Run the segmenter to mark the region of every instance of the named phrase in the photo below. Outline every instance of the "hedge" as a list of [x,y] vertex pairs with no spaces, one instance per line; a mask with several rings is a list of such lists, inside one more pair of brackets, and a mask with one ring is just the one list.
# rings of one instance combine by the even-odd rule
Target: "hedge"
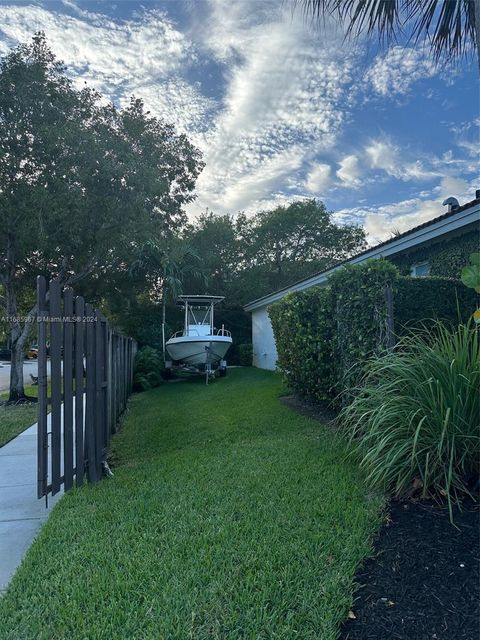
[[464,286],[461,281],[455,279],[431,277],[420,278],[400,277],[396,282],[394,288],[394,309],[395,331],[398,335],[402,335],[410,328],[414,328],[427,320],[434,318],[454,326],[467,321],[477,306],[479,296],[475,291]]
[[410,278],[400,276],[397,268],[385,259],[367,261],[359,265],[348,265],[332,274],[327,287],[313,287],[305,291],[291,293],[269,308],[278,354],[278,367],[284,374],[289,385],[295,393],[314,401],[336,398],[343,404],[348,402],[351,390],[356,387],[364,373],[365,365],[372,356],[385,352],[388,347],[388,324],[385,288],[390,285],[393,289],[394,331],[399,336],[436,317],[454,326],[468,319],[476,307],[476,294],[457,280],[442,278]]
[[299,395],[316,401],[328,399],[331,395],[333,382],[332,359],[333,312],[331,291],[327,288],[314,287],[306,291],[288,294],[282,301],[270,307],[269,312],[274,332],[278,355],[278,366],[282,370],[291,389]]

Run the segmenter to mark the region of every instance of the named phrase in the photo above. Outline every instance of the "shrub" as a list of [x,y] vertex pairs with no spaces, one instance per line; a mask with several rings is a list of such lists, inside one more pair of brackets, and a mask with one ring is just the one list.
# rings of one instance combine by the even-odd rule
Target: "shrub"
[[414,329],[420,325],[425,324],[425,320],[434,318],[455,327],[460,323],[467,322],[475,308],[478,296],[473,290],[467,288],[458,280],[444,278],[430,277],[419,278],[401,277],[394,283],[394,306],[395,332],[399,335],[405,334],[405,329]]
[[135,364],[133,384],[134,391],[143,391],[159,385],[162,379],[161,374],[163,367],[163,361],[160,352],[151,347],[144,347],[137,352],[135,360]]
[[332,296],[329,288],[314,287],[306,291],[289,294],[278,303],[268,308],[275,336],[278,356],[278,366],[283,373],[289,386],[298,394],[316,401],[324,400],[330,397],[333,380],[332,332],[333,326]]
[[240,344],[238,347],[238,361],[241,366],[252,366],[253,352],[253,348],[252,344],[248,343],[246,344]]
[[403,494],[416,478],[421,483],[423,495],[436,491],[448,497],[449,509],[462,493],[468,492],[468,475],[479,473],[480,447],[479,417],[480,413],[480,343],[478,329],[461,324],[453,331],[439,322],[421,335],[405,337],[399,344],[396,351],[371,360],[363,385],[354,401],[341,412],[339,419],[343,430],[356,443],[361,462],[372,484],[393,490],[395,494]]
[[398,276],[397,268],[384,259],[372,259],[358,265],[348,265],[335,272],[329,279],[334,303],[335,319],[334,344],[335,383],[337,394],[356,386],[364,373],[364,367],[369,358],[384,351],[388,347],[387,320],[387,306],[385,296],[385,287],[395,282]]

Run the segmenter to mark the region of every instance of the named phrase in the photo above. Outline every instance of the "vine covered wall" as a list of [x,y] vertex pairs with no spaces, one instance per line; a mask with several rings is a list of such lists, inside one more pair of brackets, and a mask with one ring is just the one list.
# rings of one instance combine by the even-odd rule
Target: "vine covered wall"
[[442,241],[429,244],[398,256],[389,258],[398,268],[401,275],[410,276],[412,265],[417,263],[428,262],[430,266],[430,276],[450,278],[460,278],[461,269],[468,263],[470,253],[477,252],[480,244],[480,235],[478,229],[471,231]]

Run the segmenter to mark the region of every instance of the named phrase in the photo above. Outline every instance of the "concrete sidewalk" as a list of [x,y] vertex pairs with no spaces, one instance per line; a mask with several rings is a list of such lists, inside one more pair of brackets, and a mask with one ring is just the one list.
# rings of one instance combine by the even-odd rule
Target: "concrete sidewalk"
[[42,525],[47,518],[51,509],[61,497],[62,493],[57,494],[53,499],[49,494],[48,510],[45,506],[45,499],[37,500],[37,424],[30,427],[7,444],[0,448],[0,594],[4,591]]

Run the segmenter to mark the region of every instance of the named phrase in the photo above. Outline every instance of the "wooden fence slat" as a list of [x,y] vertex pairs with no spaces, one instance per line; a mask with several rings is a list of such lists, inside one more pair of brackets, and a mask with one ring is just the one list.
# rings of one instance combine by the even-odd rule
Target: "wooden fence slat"
[[49,288],[50,298],[49,302],[50,310],[50,320],[51,342],[50,350],[51,366],[51,400],[52,404],[51,417],[51,436],[52,496],[59,492],[61,484],[61,444],[62,392],[62,324],[61,320],[62,312],[61,289],[60,283],[56,280],[51,280]]
[[47,335],[46,302],[46,289],[47,291],[46,279],[42,276],[37,276],[37,294],[38,316],[37,330],[38,332],[38,407],[37,430],[37,455],[38,459],[37,472],[37,496],[40,498],[47,495],[48,475],[48,456],[47,401],[48,394],[47,387],[47,355],[46,351]]
[[99,478],[97,477],[96,460],[96,441],[95,437],[96,427],[96,372],[95,349],[95,322],[91,321],[94,317],[94,308],[89,304],[85,304],[85,315],[87,316],[86,329],[86,407],[85,434],[85,456],[87,460],[87,477],[89,482],[96,482]]
[[101,476],[101,471],[102,455],[104,439],[103,390],[102,391],[103,375],[102,366],[103,362],[102,337],[102,319],[99,313],[95,311],[96,318],[95,327],[95,411],[96,415],[95,434],[95,462],[96,472],[99,477]]
[[[38,461],[37,480],[37,497],[47,496],[50,490],[54,496],[64,483],[65,490],[71,489],[75,480],[77,486],[83,485],[85,478],[90,482],[96,482],[101,478],[111,436],[114,432],[120,416],[125,409],[132,389],[133,372],[136,342],[111,330],[105,317],[80,297],[75,297],[70,289],[63,290],[57,279],[50,281],[48,291],[45,278],[37,277],[39,385],[37,452]],[[47,413],[51,402],[51,483],[49,483]],[[47,379],[47,359],[48,331],[50,336],[51,380],[51,399],[48,398]]]
[[85,305],[83,297],[75,297],[75,314],[76,320],[74,328],[74,364],[75,386],[75,478],[76,486],[82,486],[84,477],[84,362],[85,340]]
[[65,318],[64,323],[63,358],[63,419],[64,429],[63,433],[64,437],[63,441],[64,445],[64,486],[66,491],[73,486],[73,328],[73,293],[71,289],[64,290],[64,314]]

